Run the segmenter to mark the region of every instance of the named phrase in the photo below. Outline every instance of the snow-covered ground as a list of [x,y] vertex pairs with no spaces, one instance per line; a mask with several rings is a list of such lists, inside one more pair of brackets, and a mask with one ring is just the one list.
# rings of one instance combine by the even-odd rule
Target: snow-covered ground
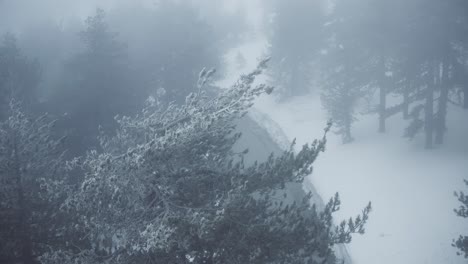
[[[440,148],[428,151],[423,149],[420,137],[411,142],[401,137],[403,129],[400,116],[388,121],[388,131],[385,135],[376,133],[377,121],[376,116],[366,116],[356,123],[354,130],[355,141],[351,144],[342,145],[338,137],[332,133],[328,136],[328,148],[316,162],[313,173],[309,179],[314,185],[325,200],[338,191],[342,199],[342,207],[335,220],[340,220],[360,212],[369,200],[373,202],[373,209],[365,235],[355,236],[348,248],[355,264],[406,264],[425,263],[432,264],[467,263],[462,257],[456,256],[455,251],[450,242],[460,234],[468,234],[468,221],[455,216],[453,209],[459,205],[452,192],[464,188],[462,178],[468,178],[468,114],[460,109],[453,109],[448,124],[447,144]],[[299,146],[321,136],[327,119],[317,97],[302,97],[283,103],[277,103],[270,98],[263,98],[256,103],[257,109],[267,114],[280,125],[289,139],[296,138]],[[466,125],[460,126],[461,121]]]
[[[453,107],[449,109],[447,139],[444,145],[432,150],[424,150],[422,134],[412,141],[402,137],[405,125],[400,115],[388,120],[386,134],[377,134],[377,116],[361,116],[353,128],[354,143],[345,145],[341,144],[340,138],[332,133],[328,134],[327,152],[321,154],[314,167],[314,172],[308,179],[315,187],[325,201],[338,191],[342,200],[341,210],[335,216],[337,222],[359,213],[369,200],[373,203],[373,209],[364,236],[356,235],[348,248],[354,264],[457,264],[468,263],[464,258],[456,255],[456,250],[451,245],[452,239],[461,234],[468,234],[468,221],[456,216],[452,210],[460,205],[452,193],[456,190],[464,190],[463,178],[468,179],[468,111]],[[270,95],[258,99],[255,106],[257,112],[266,114],[281,127],[289,140],[296,138],[298,147],[305,143],[321,137],[327,121],[326,113],[321,106],[318,96],[296,98],[284,103],[277,103]],[[239,74],[255,67],[258,58],[265,54],[265,40],[259,35],[257,39],[238,48],[227,54],[229,77],[219,84],[226,86],[233,83]],[[248,63],[244,69],[236,69],[233,58],[241,51]]]

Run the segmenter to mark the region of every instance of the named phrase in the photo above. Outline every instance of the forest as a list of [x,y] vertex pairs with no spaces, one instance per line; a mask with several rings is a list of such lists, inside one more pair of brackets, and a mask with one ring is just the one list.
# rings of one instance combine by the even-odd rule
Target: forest
[[468,251],[468,161],[468,2],[461,0],[218,0],[144,0],[62,1],[0,0],[0,264],[186,263],[467,263]]

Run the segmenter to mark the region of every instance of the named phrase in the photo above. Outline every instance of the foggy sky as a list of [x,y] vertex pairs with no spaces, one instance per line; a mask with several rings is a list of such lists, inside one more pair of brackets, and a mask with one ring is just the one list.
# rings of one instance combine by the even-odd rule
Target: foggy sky
[[[128,5],[143,5],[151,9],[157,2],[157,0],[53,0],[0,0],[0,33],[8,32],[19,33],[25,28],[35,24],[39,24],[52,21],[57,22],[64,28],[71,23],[81,23],[87,16],[92,15],[96,8],[102,8],[107,10]],[[194,2],[202,8],[200,13],[206,15],[215,14],[219,15],[224,12],[243,12],[246,16],[247,21],[254,28],[258,28],[262,20],[261,7],[261,0],[183,0]]]

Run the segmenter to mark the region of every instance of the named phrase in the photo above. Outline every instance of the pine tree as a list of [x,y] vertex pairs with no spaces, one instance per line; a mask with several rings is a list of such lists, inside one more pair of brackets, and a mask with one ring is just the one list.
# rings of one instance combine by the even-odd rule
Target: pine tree
[[[432,148],[434,144],[443,144],[446,128],[446,118],[450,95],[454,91],[456,83],[460,81],[461,66],[459,62],[463,60],[463,50],[466,45],[466,41],[459,37],[465,30],[466,13],[460,11],[465,8],[461,2],[453,1],[446,2],[434,1],[415,1],[413,8],[420,10],[419,15],[406,22],[408,40],[402,53],[402,57],[406,57],[405,68],[409,70],[406,79],[412,86],[405,96],[406,105],[413,104],[415,112],[423,109],[419,106],[424,104],[424,117],[419,117],[417,120],[413,119],[408,130],[415,132],[416,123],[424,124],[425,140],[425,148]],[[432,29],[432,34],[427,33],[428,26]]]
[[355,115],[356,109],[360,100],[370,93],[369,85],[373,82],[368,77],[371,70],[372,64],[368,62],[368,53],[361,49],[361,42],[354,40],[353,31],[349,29],[348,21],[343,19],[335,19],[340,13],[332,13],[329,19],[331,20],[325,28],[328,35],[326,52],[321,57],[321,78],[320,83],[322,87],[321,92],[321,102],[334,124],[338,129],[336,133],[342,135],[342,143],[350,143],[353,139],[351,132],[352,125],[356,119]]
[[292,182],[302,182],[312,171],[312,164],[325,147],[326,137],[303,146],[302,150],[297,154],[291,149],[276,157],[272,155],[266,162],[247,167],[242,162],[244,153],[232,153],[232,146],[241,135],[234,133],[234,121],[245,114],[257,96],[271,92],[272,88],[262,84],[253,86],[254,79],[264,70],[267,60],[263,60],[255,71],[243,77],[230,89],[211,99],[205,96],[203,87],[214,71],[201,71],[198,85],[199,91],[188,96],[184,105],[178,106],[174,104],[164,107],[158,98],[149,98],[148,104],[139,116],[118,118],[119,128],[115,136],[101,136],[102,152],[91,151],[82,159],[77,159],[73,162],[86,173],[83,181],[75,195],[69,198],[65,207],[79,215],[79,228],[89,241],[89,247],[69,251],[55,250],[61,254],[49,254],[47,263],[61,263],[65,260],[87,261],[87,263],[140,263],[145,261],[158,263],[334,263],[332,247],[335,243],[350,243],[352,233],[363,233],[370,209],[370,203],[359,216],[334,228],[331,215],[339,209],[340,200],[338,195],[331,199],[323,211],[318,211],[310,202],[310,196],[305,196],[302,202],[287,204],[282,202],[286,184]]
[[71,58],[66,64],[62,77],[63,81],[51,99],[51,107],[57,115],[67,114],[67,119],[63,119],[61,127],[69,129],[69,136],[70,151],[75,155],[80,155],[89,147],[98,144],[93,140],[98,134],[98,127],[100,126],[107,131],[112,131],[116,125],[112,118],[118,114],[129,114],[136,110],[138,100],[130,79],[131,71],[125,45],[119,41],[117,33],[112,31],[106,21],[105,11],[97,9],[96,14],[86,19],[86,29],[79,33],[83,46],[83,50]]
[[[459,208],[454,210],[457,216],[465,218],[468,218],[468,196],[464,193],[460,191],[461,192],[455,192],[455,195],[461,204]],[[460,235],[458,239],[454,239],[452,245],[458,249],[457,255],[464,255],[465,258],[468,258],[468,236],[464,235]],[[468,187],[468,181],[466,180],[465,179],[465,183]]]
[[353,141],[353,138],[351,132],[352,123],[356,120],[354,113],[355,109],[355,105],[359,97],[360,93],[344,83],[340,83],[323,90],[321,97],[322,104],[327,111],[329,116],[334,121],[334,125],[339,129],[335,132],[342,136],[342,143],[349,143]]
[[358,74],[361,84],[361,88],[365,88],[369,89],[369,93],[376,93],[378,100],[376,107],[370,111],[378,114],[378,131],[382,133],[386,131],[387,107],[387,97],[392,91],[392,69],[391,60],[393,43],[395,43],[395,29],[390,20],[390,14],[394,14],[395,6],[394,1],[337,1],[334,9],[330,18],[330,29],[337,44],[342,46],[348,54],[355,55],[354,59],[347,62],[346,70],[356,70],[352,67],[357,66],[360,70],[350,74],[350,76]]
[[11,101],[10,106],[10,117],[0,124],[0,263],[23,263],[28,264],[37,263],[37,257],[47,251],[49,246],[63,243],[62,237],[68,232],[62,229],[64,219],[59,209],[62,197],[57,189],[64,178],[63,147],[63,138],[57,139],[53,138],[52,129],[55,123],[46,115],[31,119],[22,110],[18,103]]
[[[464,37],[467,29],[467,5],[462,1],[351,1],[336,1],[330,19],[325,28],[332,43],[341,44],[347,52],[356,56],[347,65],[344,60],[336,62],[331,68],[345,67],[351,77],[361,76],[361,87],[367,87],[371,93],[376,92],[376,107],[369,112],[378,114],[379,122],[379,132],[386,132],[386,119],[402,111],[404,119],[409,119],[409,124],[404,134],[413,138],[419,131],[425,131],[425,148],[432,148],[434,144],[442,144],[444,140],[449,103],[458,101],[453,98],[456,93],[461,94],[465,83],[467,39]],[[401,103],[387,103],[389,96],[401,98]],[[431,27],[431,34],[426,30]]]
[[338,45],[335,43],[330,47],[323,59],[322,73],[323,77],[322,81],[321,98],[322,105],[328,114],[329,118],[333,120],[334,126],[339,129],[335,132],[342,136],[342,143],[349,143],[353,141],[351,130],[353,122],[356,120],[355,113],[358,102],[366,93],[366,84],[361,75],[362,68],[356,66],[351,63],[355,58],[356,53],[352,51],[352,47],[342,43]]
[[9,103],[12,99],[21,100],[31,109],[38,102],[37,87],[40,81],[41,73],[38,62],[30,59],[23,55],[19,47],[15,36],[11,34],[5,34],[0,45],[0,121],[4,120],[8,117]]
[[269,53],[273,60],[270,74],[271,82],[277,87],[277,91],[282,98],[307,94],[311,91],[311,87],[312,65],[323,45],[322,26],[324,22],[324,3],[319,0],[293,0],[291,1],[274,1],[271,3],[273,11],[271,24],[272,30],[269,37]]
[[[223,52],[220,47],[227,45],[221,43],[225,36],[214,30],[215,26],[200,15],[203,10],[199,10],[195,4],[181,1],[161,0],[152,8],[138,7],[134,10],[121,10],[114,23],[121,33],[128,41],[129,53],[135,63],[135,74],[140,79],[135,81],[141,85],[139,94],[147,94],[141,101],[142,103],[149,94],[154,94],[156,89],[165,89],[165,95],[161,100],[183,104],[186,96],[190,93],[197,90],[196,84],[199,71],[204,67],[215,67],[219,69]],[[135,18],[134,13],[138,13],[141,15]],[[109,17],[112,18],[112,12]]]

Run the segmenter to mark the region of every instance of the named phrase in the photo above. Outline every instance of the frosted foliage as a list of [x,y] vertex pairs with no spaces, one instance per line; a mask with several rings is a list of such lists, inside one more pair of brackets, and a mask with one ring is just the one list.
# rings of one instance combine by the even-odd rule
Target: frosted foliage
[[[457,216],[464,218],[468,218],[468,197],[464,192],[460,191],[461,192],[455,192],[455,195],[461,204],[458,208],[454,210]],[[458,250],[457,254],[462,255],[466,258],[468,258],[468,236],[465,235],[467,234],[462,234],[455,240],[453,240],[452,246],[456,247]],[[464,180],[466,186],[467,184],[468,187],[468,181]]]
[[[67,191],[63,184],[64,175],[63,164],[64,153],[62,147],[64,138],[54,139],[52,132],[55,122],[46,115],[35,118],[30,118],[23,113],[19,103],[11,100],[9,108],[10,117],[5,121],[0,123],[0,235],[0,255],[14,259],[19,257],[30,258],[34,255],[39,255],[48,250],[46,245],[52,245],[58,242],[64,235],[63,227],[59,223],[60,214],[59,206],[62,195]],[[44,225],[44,229],[37,229],[38,225]]]
[[114,136],[100,135],[101,151],[89,151],[85,157],[75,159],[67,164],[71,168],[78,168],[85,172],[84,180],[74,195],[68,198],[63,208],[70,212],[75,212],[78,217],[76,228],[83,235],[80,241],[88,241],[88,247],[70,250],[62,256],[56,252],[43,259],[56,264],[58,259],[73,263],[79,259],[86,259],[87,263],[99,262],[114,263],[139,263],[149,260],[153,263],[184,263],[188,260],[195,263],[303,263],[305,259],[308,263],[331,263],[334,258],[331,247],[336,243],[348,243],[352,233],[362,233],[371,206],[366,207],[362,215],[336,228],[333,227],[331,214],[338,210],[340,202],[338,196],[332,198],[323,212],[318,212],[310,204],[310,196],[306,196],[301,203],[285,204],[279,199],[274,199],[276,192],[284,189],[288,182],[302,182],[312,171],[312,164],[325,146],[325,136],[309,145],[305,145],[297,155],[292,148],[277,158],[271,156],[266,162],[246,168],[242,162],[244,153],[231,153],[232,146],[241,135],[234,133],[234,121],[247,113],[255,98],[262,94],[271,92],[272,88],[263,84],[253,85],[255,79],[266,67],[267,59],[261,61],[256,69],[249,74],[242,76],[232,87],[213,98],[206,97],[202,88],[214,72],[205,70],[200,73],[199,90],[187,96],[184,106],[165,105],[156,98],[150,98],[141,113],[134,117],[115,117],[120,127]]

